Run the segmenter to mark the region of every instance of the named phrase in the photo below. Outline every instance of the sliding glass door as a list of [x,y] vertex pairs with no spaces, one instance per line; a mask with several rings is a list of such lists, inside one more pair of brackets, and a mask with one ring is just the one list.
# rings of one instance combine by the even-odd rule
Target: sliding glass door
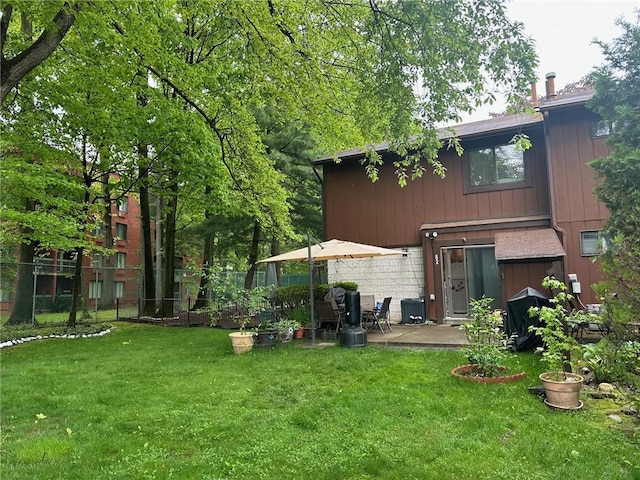
[[483,295],[494,298],[493,306],[498,309],[499,303],[499,274],[493,246],[467,246],[463,247],[441,247],[442,271],[445,314],[445,318],[469,318],[469,299],[480,299]]

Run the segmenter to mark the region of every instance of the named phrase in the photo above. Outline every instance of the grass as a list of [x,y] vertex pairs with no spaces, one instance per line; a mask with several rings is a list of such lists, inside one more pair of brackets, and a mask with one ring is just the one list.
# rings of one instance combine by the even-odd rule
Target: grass
[[536,378],[543,368],[533,354],[513,356],[510,366],[528,371],[526,379],[512,384],[480,385],[451,377],[448,371],[465,360],[462,352],[368,348],[303,349],[293,343],[236,357],[224,330],[196,328],[172,328],[121,324],[110,334],[100,338],[48,339],[1,350],[1,411],[2,439],[0,457],[3,479],[341,479],[586,479],[640,479],[640,447],[634,438],[607,426],[601,413],[587,404],[580,412],[554,412],[525,388],[539,383]]

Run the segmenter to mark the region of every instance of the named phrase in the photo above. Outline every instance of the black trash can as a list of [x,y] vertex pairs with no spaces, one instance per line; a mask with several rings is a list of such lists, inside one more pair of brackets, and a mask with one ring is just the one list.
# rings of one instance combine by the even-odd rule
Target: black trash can
[[361,313],[360,298],[360,293],[357,291],[347,291],[345,295],[345,307],[346,313],[345,324],[352,326],[360,326],[360,317]]

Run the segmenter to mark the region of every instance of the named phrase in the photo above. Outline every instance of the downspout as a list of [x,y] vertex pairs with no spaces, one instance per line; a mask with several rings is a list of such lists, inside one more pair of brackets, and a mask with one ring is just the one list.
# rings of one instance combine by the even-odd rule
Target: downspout
[[[549,111],[543,111],[543,125],[545,140],[546,157],[549,192],[550,208],[552,228],[558,233],[560,234],[560,241],[564,249],[566,246],[566,231],[557,224],[556,212],[555,182],[552,168],[550,139],[548,127],[549,117]],[[565,277],[565,265],[566,255],[560,260],[563,280]]]

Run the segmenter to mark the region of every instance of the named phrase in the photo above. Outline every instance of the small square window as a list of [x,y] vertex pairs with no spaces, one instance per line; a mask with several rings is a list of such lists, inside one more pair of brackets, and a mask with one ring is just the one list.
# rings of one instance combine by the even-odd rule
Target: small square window
[[580,233],[580,240],[581,256],[595,256],[600,254],[608,249],[610,243],[608,235],[604,234],[600,231],[584,231]]
[[602,120],[595,120],[591,122],[591,138],[596,138],[609,136],[611,132],[611,128],[607,123]]
[[116,223],[115,234],[116,237],[121,240],[127,240],[127,225],[122,223]]

